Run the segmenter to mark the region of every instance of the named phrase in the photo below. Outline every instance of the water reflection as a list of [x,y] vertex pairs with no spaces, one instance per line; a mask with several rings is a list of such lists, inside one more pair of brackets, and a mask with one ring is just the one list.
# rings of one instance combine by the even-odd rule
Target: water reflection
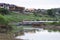
[[36,31],[40,31],[41,30],[32,29],[30,30],[26,30],[25,28],[24,33],[36,33]]
[[60,32],[52,32],[54,31],[48,32],[48,30],[45,30],[41,29],[39,30],[34,30],[26,31],[25,30],[24,35],[19,36],[15,37],[19,39],[30,40],[60,40]]

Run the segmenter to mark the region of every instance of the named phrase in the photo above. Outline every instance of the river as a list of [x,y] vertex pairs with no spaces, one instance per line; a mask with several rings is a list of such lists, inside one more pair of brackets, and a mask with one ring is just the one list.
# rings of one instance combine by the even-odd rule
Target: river
[[60,40],[60,32],[56,31],[58,32],[50,31],[52,32],[48,32],[48,30],[46,30],[40,29],[39,31],[35,30],[35,31],[24,32],[24,35],[19,36],[15,37],[18,39],[31,40]]

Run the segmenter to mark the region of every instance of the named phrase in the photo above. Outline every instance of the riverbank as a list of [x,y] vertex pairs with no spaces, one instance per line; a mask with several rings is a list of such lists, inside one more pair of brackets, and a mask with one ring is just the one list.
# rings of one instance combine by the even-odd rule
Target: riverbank
[[60,22],[56,21],[31,21],[33,22],[29,21],[27,21],[23,22],[13,23],[10,24],[15,25],[13,28],[16,28],[17,30],[21,30],[19,29],[23,30],[23,28],[27,26],[27,28],[30,27],[43,28],[44,29],[53,30],[60,31]]

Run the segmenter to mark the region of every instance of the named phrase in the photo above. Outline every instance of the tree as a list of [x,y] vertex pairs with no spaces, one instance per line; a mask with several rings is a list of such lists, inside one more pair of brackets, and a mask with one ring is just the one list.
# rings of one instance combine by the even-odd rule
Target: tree
[[1,8],[0,9],[0,14],[5,15],[5,14],[9,14],[9,11],[7,9]]
[[47,12],[48,15],[54,17],[55,16],[52,10],[53,9],[48,9]]
[[37,13],[40,13],[42,11],[39,9],[37,9]]
[[58,12],[60,13],[60,9]]

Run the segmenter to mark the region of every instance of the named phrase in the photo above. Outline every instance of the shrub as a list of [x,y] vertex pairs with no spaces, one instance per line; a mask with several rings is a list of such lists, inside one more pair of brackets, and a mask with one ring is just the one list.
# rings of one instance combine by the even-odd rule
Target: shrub
[[8,19],[7,19],[2,15],[0,13],[0,24],[5,24],[3,25],[8,24]]
[[0,14],[0,32],[3,33],[7,33],[11,32],[13,28],[12,27],[11,25],[7,25],[9,24],[9,20],[7,18]]

